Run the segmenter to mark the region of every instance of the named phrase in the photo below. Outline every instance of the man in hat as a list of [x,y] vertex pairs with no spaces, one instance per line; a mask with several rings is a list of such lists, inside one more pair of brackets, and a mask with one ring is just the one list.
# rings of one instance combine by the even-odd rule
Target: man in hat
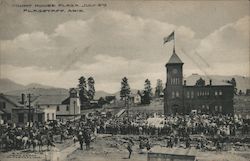
[[133,144],[132,140],[129,140],[127,145],[127,149],[129,153],[128,159],[130,159],[131,155],[133,150],[132,151],[132,147],[134,143]]
[[80,145],[80,149],[83,150],[83,135],[81,131],[80,130],[78,137],[78,138]]

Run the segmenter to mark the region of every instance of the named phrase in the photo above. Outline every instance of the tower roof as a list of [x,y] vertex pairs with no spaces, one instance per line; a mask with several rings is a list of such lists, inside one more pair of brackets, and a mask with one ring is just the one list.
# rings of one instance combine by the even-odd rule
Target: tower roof
[[167,64],[184,64],[175,52],[175,50],[174,50],[172,55],[169,60]]

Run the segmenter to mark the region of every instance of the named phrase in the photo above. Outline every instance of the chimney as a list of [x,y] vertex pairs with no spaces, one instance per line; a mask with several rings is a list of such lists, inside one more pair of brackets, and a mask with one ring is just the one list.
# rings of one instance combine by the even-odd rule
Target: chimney
[[24,104],[25,102],[25,94],[23,92],[21,95],[21,104],[25,105]]
[[212,84],[212,80],[210,78],[209,83],[210,87]]
[[184,80],[184,86],[186,86],[186,80]]

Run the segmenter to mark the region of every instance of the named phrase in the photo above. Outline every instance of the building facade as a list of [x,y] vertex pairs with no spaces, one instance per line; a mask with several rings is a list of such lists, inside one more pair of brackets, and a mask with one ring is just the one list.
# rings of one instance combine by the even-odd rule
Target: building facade
[[209,83],[206,84],[205,80],[201,78],[197,80],[195,84],[190,84],[185,80],[183,80],[183,66],[184,64],[175,52],[175,49],[166,66],[166,72],[167,76],[166,83],[166,87],[164,93],[164,115],[179,114],[190,114],[190,112],[195,112],[203,114],[234,114],[233,102],[234,92],[234,87],[230,84],[223,82],[217,83],[213,83],[213,80],[209,80]]

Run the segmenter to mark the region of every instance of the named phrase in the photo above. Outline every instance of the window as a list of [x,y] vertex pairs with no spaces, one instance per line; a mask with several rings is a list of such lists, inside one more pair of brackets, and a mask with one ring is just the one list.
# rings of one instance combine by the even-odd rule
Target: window
[[53,112],[52,114],[52,120],[55,120],[54,116],[55,116]]
[[47,120],[49,120],[49,113],[47,113]]
[[60,108],[58,104],[57,109],[57,111],[60,111]]
[[175,93],[176,92],[172,91],[172,98],[175,98]]
[[47,105],[47,107],[50,107],[50,105]]
[[215,96],[219,95],[218,94],[217,90],[216,92],[215,90]]
[[222,95],[222,91],[220,89],[219,93],[220,97]]
[[9,112],[7,115],[7,120],[11,120],[11,114]]
[[215,105],[215,111],[218,111],[218,107],[219,106]]
[[23,113],[19,113],[18,116],[18,121],[19,123],[23,123],[24,121],[24,114]]
[[219,111],[222,112],[222,106],[219,106]]
[[194,93],[195,92],[191,91],[191,98],[194,98]]
[[206,105],[206,109],[209,110],[209,105]]
[[69,111],[69,106],[66,106],[66,111]]
[[187,98],[190,98],[190,94],[188,90],[187,93]]
[[0,102],[0,108],[5,109],[6,107],[6,102]]
[[176,97],[179,97],[180,96],[178,90],[176,93]]

